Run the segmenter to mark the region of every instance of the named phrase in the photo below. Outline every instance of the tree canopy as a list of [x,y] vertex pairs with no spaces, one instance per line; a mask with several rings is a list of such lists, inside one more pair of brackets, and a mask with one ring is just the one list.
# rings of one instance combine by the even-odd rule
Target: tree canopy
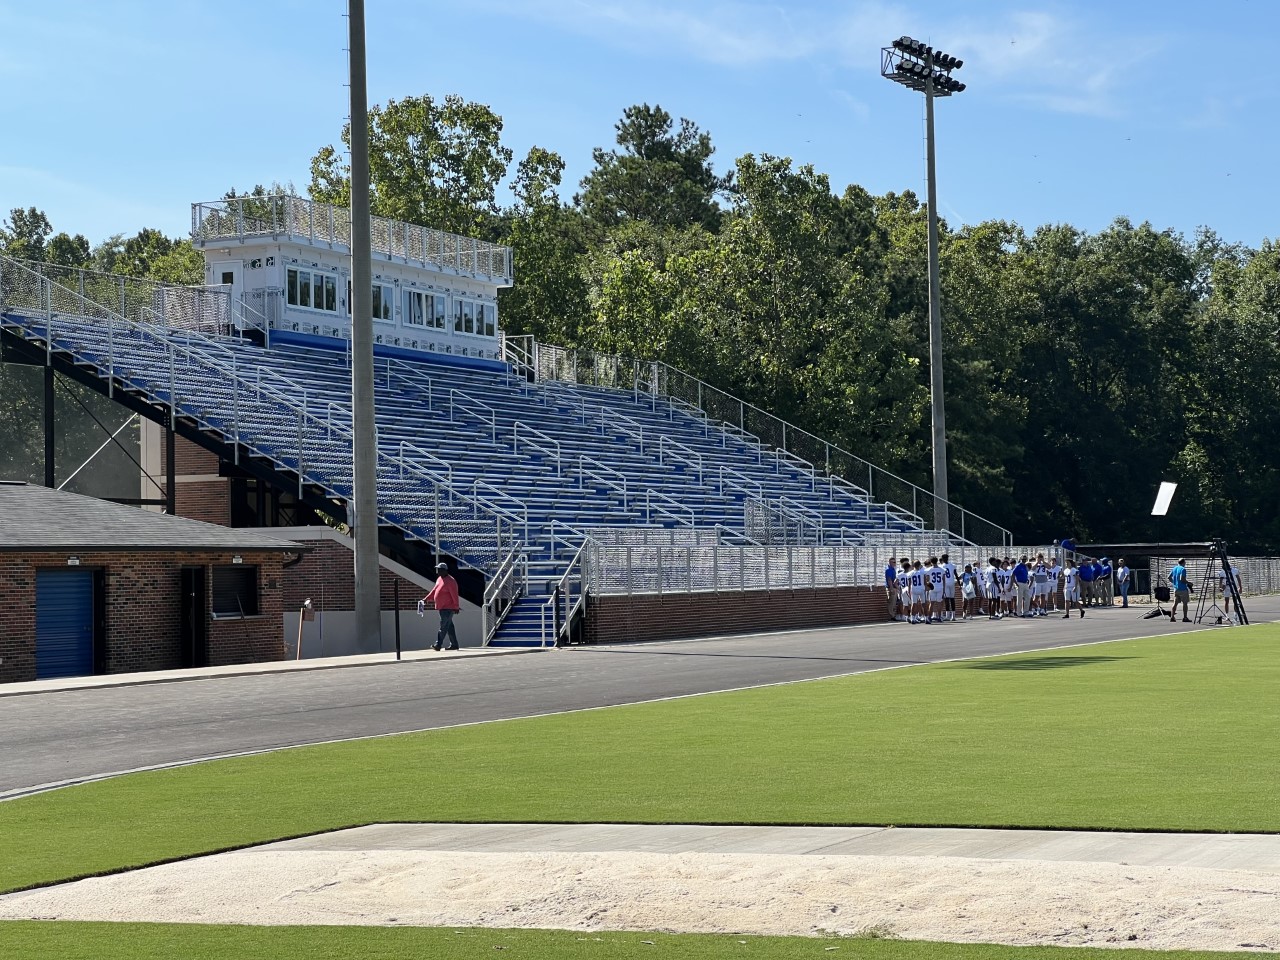
[[[837,191],[822,172],[781,157],[750,153],[719,170],[711,134],[655,105],[628,106],[571,199],[564,199],[565,158],[537,145],[515,164],[494,110],[461,97],[395,99],[370,111],[372,197],[377,214],[507,243],[513,247],[517,285],[501,294],[503,329],[573,346],[666,361],[928,488],[929,478],[927,211],[911,190],[875,196],[856,184]],[[1280,247],[1269,241],[1253,251],[1202,228],[1192,237],[1121,218],[1094,234],[1069,224],[1021,225],[1000,220],[940,226],[948,448],[953,499],[1033,542],[1064,536],[1119,541],[1152,539],[1149,507],[1159,480],[1180,481],[1178,501],[1158,536],[1171,540],[1222,536],[1261,549],[1280,549],[1280,520],[1274,508],[1280,452]],[[38,208],[15,208],[0,228],[0,248],[13,255],[177,281],[197,275],[200,260],[188,243],[148,230],[91,246],[82,235],[57,232]],[[339,148],[329,145],[314,154],[309,192],[317,200],[347,204],[350,174]]]

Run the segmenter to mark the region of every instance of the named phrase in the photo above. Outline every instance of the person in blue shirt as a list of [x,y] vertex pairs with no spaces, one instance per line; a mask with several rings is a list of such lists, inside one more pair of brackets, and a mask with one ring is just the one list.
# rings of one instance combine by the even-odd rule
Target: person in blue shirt
[[1030,570],[1026,562],[1027,557],[1021,556],[1012,571],[1012,575],[1016,593],[1016,605],[1015,612],[1018,617],[1025,618],[1030,616],[1029,608]]
[[1179,559],[1177,563],[1172,569],[1168,578],[1174,593],[1174,600],[1170,615],[1171,622],[1175,621],[1179,603],[1183,606],[1183,622],[1191,622],[1189,615],[1189,608],[1190,584],[1188,578],[1185,559]]
[[890,557],[884,572],[884,582],[886,593],[889,619],[895,619],[898,614],[898,601],[899,597],[898,578],[898,570],[895,557]]
[[1091,605],[1094,595],[1094,585],[1096,574],[1091,557],[1085,557],[1079,565],[1078,570],[1078,576],[1080,581],[1081,591],[1081,607]]
[[1102,605],[1112,606],[1114,601],[1113,569],[1108,558],[1102,558],[1100,562],[1100,575],[1098,583],[1100,587]]

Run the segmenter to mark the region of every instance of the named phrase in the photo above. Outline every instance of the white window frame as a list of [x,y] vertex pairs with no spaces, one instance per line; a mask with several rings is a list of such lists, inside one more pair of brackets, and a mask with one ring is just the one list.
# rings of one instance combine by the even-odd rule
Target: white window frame
[[371,295],[373,289],[379,289],[379,303],[383,308],[383,312],[390,316],[382,316],[375,312],[372,318],[374,322],[388,324],[395,324],[394,298],[395,294],[395,288],[393,283],[376,280],[372,283]]
[[405,327],[426,327],[426,310],[429,303],[430,295],[419,289],[405,288],[404,293],[404,311],[403,318]]
[[[339,311],[337,292],[337,274],[318,268],[306,267],[298,265],[289,265],[286,269],[286,305],[292,309],[336,315]],[[326,292],[332,287],[334,308],[329,309],[325,306]],[[308,304],[300,303],[304,284],[307,290]],[[293,301],[289,299],[291,273],[293,277]],[[317,292],[319,292],[320,305],[316,306]]]

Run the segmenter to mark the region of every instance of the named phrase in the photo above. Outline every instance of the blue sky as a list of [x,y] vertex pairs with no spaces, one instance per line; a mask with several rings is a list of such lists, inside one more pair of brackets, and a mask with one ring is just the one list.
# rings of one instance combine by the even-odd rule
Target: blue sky
[[[953,223],[1004,217],[1027,226],[1066,221],[1095,232],[1119,215],[1188,233],[1207,223],[1228,240],[1255,245],[1280,233],[1273,193],[1279,91],[1268,46],[1280,32],[1280,5],[1262,0],[1005,3],[805,1],[776,4],[658,0],[468,0],[453,3],[367,0],[370,100],[453,93],[488,104],[505,119],[504,139],[519,159],[534,143],[560,152],[568,162],[566,196],[589,167],[592,146],[612,145],[613,125],[627,104],[653,102],[711,132],[722,170],[745,152],[782,154],[826,172],[837,190],[854,181],[875,193],[923,188],[922,98],[879,77],[879,47],[905,32],[963,58],[967,92],[938,104],[940,212]],[[91,241],[152,225],[174,235],[188,232],[190,203],[260,182],[291,181],[304,189],[313,152],[336,139],[346,113],[345,0],[253,0],[140,2],[0,0],[0,126],[7,146],[0,155],[0,209],[36,204],[59,229],[85,233]],[[1229,45],[1254,38],[1265,47],[1232,51]]]

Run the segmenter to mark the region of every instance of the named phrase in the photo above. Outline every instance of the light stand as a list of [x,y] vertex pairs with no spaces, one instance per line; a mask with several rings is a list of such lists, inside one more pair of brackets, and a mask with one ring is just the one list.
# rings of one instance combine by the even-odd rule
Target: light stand
[[929,306],[932,459],[934,483],[934,528],[941,531],[949,530],[949,494],[948,490],[942,357],[942,335],[934,135],[934,97],[947,97],[965,90],[967,85],[949,76],[964,65],[962,60],[938,51],[918,40],[904,36],[882,49],[882,76],[925,95],[926,108]]
[[1203,591],[1195,620],[1199,623],[1217,611],[1215,622],[1221,624],[1227,619],[1226,611],[1218,607],[1216,600],[1206,609],[1206,598],[1213,587],[1212,580],[1215,566],[1220,566],[1223,572],[1225,588],[1225,596],[1233,602],[1237,624],[1247,625],[1249,621],[1241,600],[1238,584],[1223,540],[1213,540],[1210,550],[1210,558],[1204,578]]
[[[1167,515],[1177,484],[1165,481],[1161,482],[1151,514],[1154,517],[1163,517]],[[1165,584],[1157,585],[1153,578],[1150,584],[1153,598],[1156,604],[1155,609],[1140,616],[1139,619],[1150,619],[1158,617],[1169,617],[1168,613],[1163,610],[1161,603],[1166,600],[1170,599],[1169,589]]]

